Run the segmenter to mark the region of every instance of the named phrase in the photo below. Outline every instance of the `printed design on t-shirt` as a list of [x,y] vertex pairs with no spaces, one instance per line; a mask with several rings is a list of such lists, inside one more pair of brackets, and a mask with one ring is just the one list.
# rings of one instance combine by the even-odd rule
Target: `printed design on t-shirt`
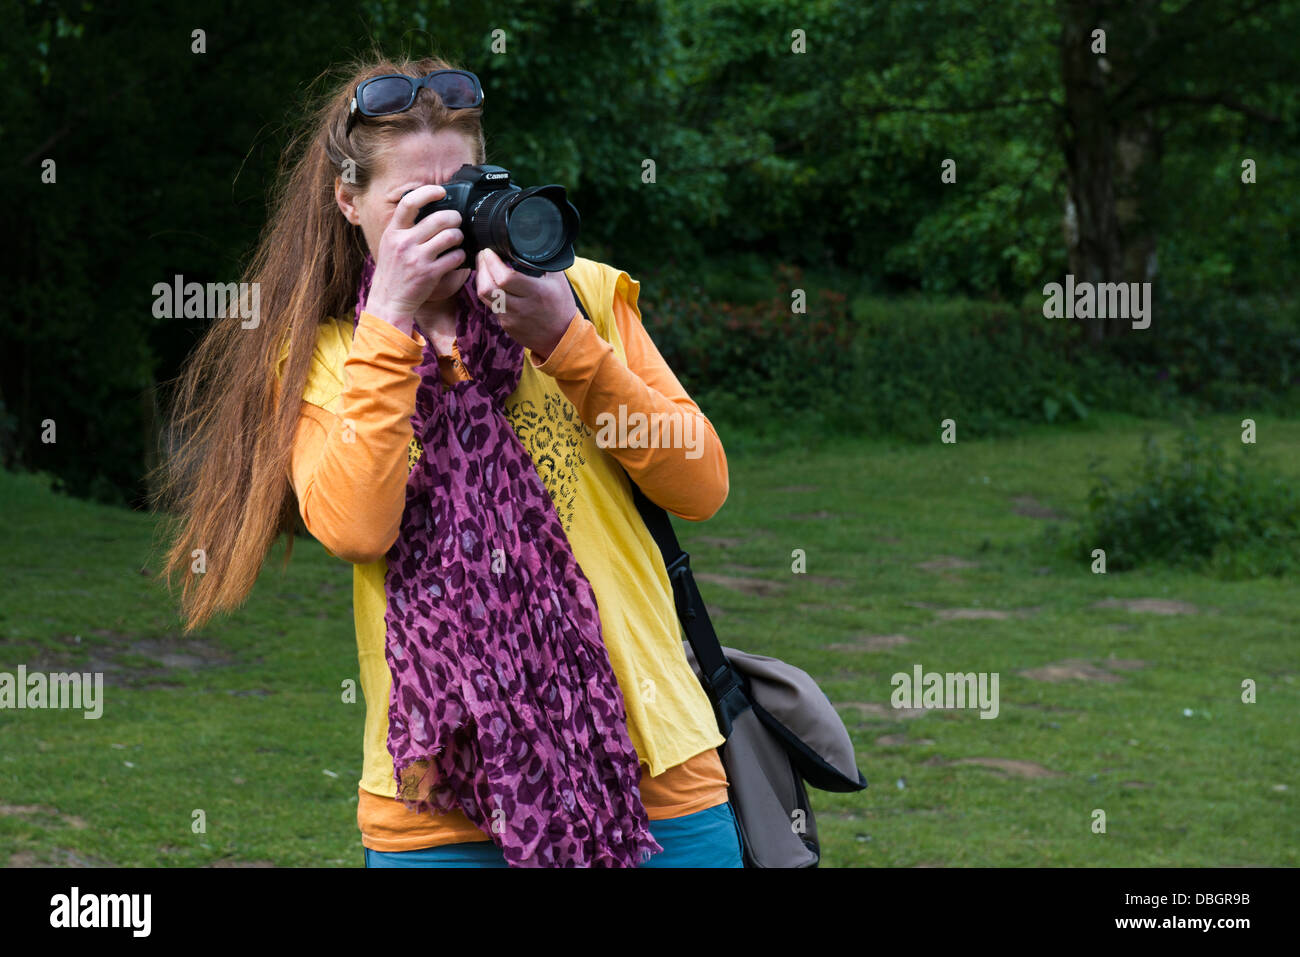
[[573,405],[563,394],[546,391],[540,409],[532,398],[508,404],[505,411],[521,441],[532,457],[538,473],[547,489],[566,533],[571,530],[577,492],[577,470],[588,463],[582,447],[594,434],[582,421]]
[[412,435],[408,448],[408,472],[414,468],[423,452],[422,444]]

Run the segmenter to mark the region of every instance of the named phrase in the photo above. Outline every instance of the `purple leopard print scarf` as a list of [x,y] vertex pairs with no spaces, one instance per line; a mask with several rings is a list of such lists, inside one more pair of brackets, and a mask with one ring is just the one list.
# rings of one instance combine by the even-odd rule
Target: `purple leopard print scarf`
[[[446,812],[457,807],[500,847],[510,867],[633,867],[663,849],[651,834],[639,791],[640,763],[627,731],[625,704],[603,642],[595,597],[571,550],[546,488],[503,410],[503,402],[518,386],[525,354],[475,294],[475,273],[461,290],[456,342],[471,380],[444,387],[432,342],[426,346],[411,422],[423,452],[411,469],[399,538],[387,554],[386,658],[392,675],[388,743],[394,762],[399,798],[412,811]],[[357,297],[356,328],[374,272],[369,256]]]

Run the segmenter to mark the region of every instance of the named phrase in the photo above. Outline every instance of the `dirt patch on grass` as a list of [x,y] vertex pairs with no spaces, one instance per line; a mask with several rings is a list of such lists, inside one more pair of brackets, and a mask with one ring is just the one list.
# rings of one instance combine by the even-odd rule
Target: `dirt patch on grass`
[[[0,804],[0,817],[22,816],[26,818],[52,818],[60,821],[73,829],[83,830],[88,827],[86,821],[78,816],[69,814],[64,814],[56,809],[45,805],[18,805]],[[43,820],[36,823],[45,823]]]
[[1017,707],[1022,707],[1034,710],[1043,711],[1054,713],[1082,713],[1083,709],[1065,707],[1056,705],[1048,705],[1026,702],[1016,704]]
[[58,647],[38,652],[28,664],[29,671],[69,671],[104,674],[104,685],[139,687],[168,684],[169,677],[179,672],[190,672],[232,665],[234,658],[210,641],[173,634],[143,637],[104,629],[92,629],[84,635],[62,635],[57,637]]
[[712,547],[717,547],[725,549],[738,547],[749,540],[737,537],[713,536],[701,536],[692,536],[692,541],[697,542]]
[[1119,608],[1133,612],[1167,615],[1192,614],[1200,614],[1200,609],[1192,603],[1167,599],[1145,598],[1132,600],[1108,599],[1094,603],[1091,607],[1102,609]]
[[1074,680],[1097,681],[1105,683],[1117,683],[1123,680],[1121,675],[1114,674],[1112,670],[1133,671],[1144,667],[1145,663],[1137,660],[1121,659],[1107,659],[1104,663],[1105,667],[1100,667],[1085,659],[1067,659],[1062,661],[1019,672],[1020,675],[1035,680],[1055,683]]
[[901,635],[882,635],[860,636],[848,642],[830,644],[828,650],[851,652],[875,652],[884,651],[911,642],[911,638]]
[[702,572],[695,572],[695,578],[700,581],[752,595],[765,596],[780,594],[786,586],[782,584],[766,580]]
[[1018,496],[1012,500],[1012,509],[1014,513],[1021,516],[1044,520],[1057,521],[1065,521],[1069,517],[1031,496]]
[[1039,606],[1027,608],[1006,610],[987,608],[945,608],[926,602],[905,602],[906,606],[934,612],[940,620],[1001,620],[1031,616],[1039,611]]
[[970,608],[951,608],[949,609],[935,609],[936,616],[942,621],[961,620],[1005,620],[1015,617],[1023,617],[1022,613],[1013,610],[1009,611],[994,609]]
[[1055,683],[1074,680],[1091,680],[1109,683],[1121,682],[1121,677],[1083,660],[1072,659],[1019,672],[1020,675],[1035,680]]
[[905,746],[909,744],[918,746],[933,745],[933,739],[923,738],[911,739],[904,733],[884,735],[876,739],[875,743],[880,746],[887,747],[898,747]]
[[267,861],[243,861],[226,859],[218,861],[205,866],[209,868],[273,868],[277,866],[273,862]]
[[890,706],[869,702],[838,702],[835,707],[855,709],[859,715],[871,719],[880,719],[889,720],[902,719],[906,720],[923,717],[927,709],[913,708],[894,708]]
[[109,868],[117,865],[103,859],[66,849],[55,849],[45,857],[39,857],[32,851],[21,851],[13,853],[9,858],[5,866],[11,868]]
[[915,567],[929,571],[939,571],[955,569],[964,569],[978,567],[978,563],[969,561],[955,556],[943,555],[926,561],[917,563]]
[[1005,776],[1024,778],[1052,778],[1066,776],[1061,773],[1047,768],[1035,762],[1017,759],[993,758],[966,758],[948,762],[949,766],[972,765],[987,768],[1001,773]]

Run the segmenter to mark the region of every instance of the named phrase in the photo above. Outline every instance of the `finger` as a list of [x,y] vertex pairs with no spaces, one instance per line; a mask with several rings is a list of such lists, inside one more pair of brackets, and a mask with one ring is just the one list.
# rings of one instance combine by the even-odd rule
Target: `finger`
[[528,277],[511,266],[493,251],[489,250],[491,254],[491,261],[489,268],[497,284],[513,296],[526,296],[536,294]]
[[476,291],[480,299],[487,301],[494,284],[492,277],[485,264],[486,250],[481,250],[477,256],[476,283]]
[[500,285],[507,275],[504,269],[504,264],[496,252],[490,248],[484,248],[480,256],[483,269],[488,273],[496,284]]
[[498,287],[493,286],[482,292],[479,296],[481,302],[496,314],[502,314],[508,311],[508,305],[509,297],[506,292]]
[[[463,230],[453,227],[439,229],[431,238],[419,244],[420,251],[432,259],[453,248],[462,245],[464,238]],[[425,226],[423,220],[416,228]]]
[[441,185],[429,184],[411,190],[404,196],[399,201],[391,223],[399,228],[409,228],[414,225],[415,217],[419,209],[426,204],[440,200],[446,196],[445,190]]
[[458,245],[434,259],[433,264],[435,271],[443,275],[461,267],[465,257],[463,249]]
[[461,227],[461,216],[457,210],[440,210],[427,216],[411,227],[413,237],[417,243],[424,244],[444,231]]

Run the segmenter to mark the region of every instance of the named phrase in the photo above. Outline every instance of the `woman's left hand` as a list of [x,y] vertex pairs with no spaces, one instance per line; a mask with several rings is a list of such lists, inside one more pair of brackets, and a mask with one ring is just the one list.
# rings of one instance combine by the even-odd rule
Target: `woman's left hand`
[[546,273],[536,279],[515,271],[490,249],[483,249],[478,254],[476,275],[477,295],[494,313],[503,330],[535,355],[539,362],[545,361],[564,335],[577,312],[577,304],[563,272]]

